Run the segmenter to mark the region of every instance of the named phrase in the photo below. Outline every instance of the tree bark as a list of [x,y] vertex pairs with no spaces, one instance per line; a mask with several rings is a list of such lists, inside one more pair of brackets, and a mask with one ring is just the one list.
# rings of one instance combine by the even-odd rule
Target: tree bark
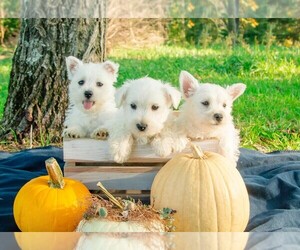
[[106,20],[102,18],[96,19],[86,19],[55,18],[51,19],[22,19],[19,41],[13,59],[13,64],[10,78],[8,96],[5,106],[3,117],[1,123],[2,131],[0,137],[8,139],[18,138],[19,142],[24,142],[29,136],[30,129],[32,129],[33,139],[42,143],[46,140],[49,142],[57,142],[61,140],[62,125],[65,117],[65,111],[68,105],[68,94],[67,96],[68,85],[65,61],[65,57],[72,55],[84,60],[85,61],[103,61],[105,57],[105,40]]
[[228,9],[228,14],[230,17],[229,19],[228,17],[227,27],[229,35],[230,33],[233,34],[232,40],[233,46],[235,46],[238,40],[239,32],[239,17],[238,19],[239,13],[239,1],[241,0],[229,0],[228,2],[227,11]]

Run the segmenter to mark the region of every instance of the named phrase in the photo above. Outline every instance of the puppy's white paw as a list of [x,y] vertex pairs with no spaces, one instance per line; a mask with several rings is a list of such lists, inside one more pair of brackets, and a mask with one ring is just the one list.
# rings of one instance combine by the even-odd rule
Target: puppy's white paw
[[75,139],[77,138],[81,138],[85,136],[85,134],[80,127],[67,127],[69,128],[65,128],[63,132],[63,137],[67,138],[71,138]]
[[115,162],[120,163],[127,161],[131,153],[132,149],[133,139],[130,137],[127,138],[123,140],[121,138],[120,141],[111,142],[110,144],[111,148],[111,152],[113,156]]
[[107,139],[109,135],[108,130],[107,130],[103,128],[97,128],[96,131],[95,129],[91,135],[91,138],[102,140],[107,140]]
[[[124,147],[124,143],[122,144],[123,143],[119,144],[117,148],[115,147],[112,153],[113,157],[115,162],[120,163],[122,163],[128,160],[129,156],[130,156],[131,148],[127,148],[125,145]],[[126,151],[126,147],[127,149]]]
[[166,146],[162,148],[154,148],[155,154],[159,156],[164,158],[170,155],[171,155],[172,151],[172,147],[168,146]]
[[169,138],[154,138],[152,142],[151,143],[153,149],[156,155],[160,156],[161,157],[165,157],[169,156],[172,152],[172,140]]
[[120,152],[119,152],[115,154],[114,157],[114,161],[121,164],[122,163],[123,163],[129,159],[127,158],[129,158],[127,154],[124,154]]
[[220,138],[219,145],[219,153],[232,162],[236,166],[239,156],[239,153],[238,142],[237,142],[231,139],[233,138],[223,137],[224,138]]
[[230,152],[227,148],[223,148],[221,145],[219,148],[219,153],[231,162],[236,168],[238,159],[239,158],[238,153],[234,152]]
[[177,153],[181,152],[185,149],[189,142],[189,139],[185,137],[176,137],[178,138],[173,138],[172,149],[173,147],[173,152]]

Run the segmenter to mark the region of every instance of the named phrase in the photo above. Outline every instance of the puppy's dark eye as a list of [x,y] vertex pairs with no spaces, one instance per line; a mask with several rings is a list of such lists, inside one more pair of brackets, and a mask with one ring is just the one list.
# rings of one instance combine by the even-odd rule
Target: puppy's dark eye
[[102,87],[103,85],[103,83],[99,82],[98,82],[95,84],[99,87]]
[[77,83],[81,86],[85,83],[85,82],[86,81],[82,80]]
[[227,104],[225,103],[224,102],[223,107],[226,108]]
[[132,103],[131,105],[130,103],[131,108],[134,110],[138,109],[137,108],[136,104]]
[[154,111],[158,110],[159,108],[159,106],[157,105],[152,105],[151,109]]
[[202,105],[207,106],[209,105],[209,102],[208,101],[204,101],[203,103],[202,101]]

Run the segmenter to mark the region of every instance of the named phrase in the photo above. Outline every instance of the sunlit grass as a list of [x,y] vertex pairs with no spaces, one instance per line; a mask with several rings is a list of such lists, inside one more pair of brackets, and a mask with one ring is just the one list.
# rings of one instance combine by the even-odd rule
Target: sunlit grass
[[11,58],[8,58],[0,60],[0,119],[2,116],[2,114],[6,99],[8,91],[8,84],[11,67]]
[[8,91],[8,87],[9,77],[11,69],[11,62],[13,54],[14,49],[15,48],[11,46],[9,47],[1,47],[0,45],[0,119],[1,119],[3,111],[4,106],[5,104]]

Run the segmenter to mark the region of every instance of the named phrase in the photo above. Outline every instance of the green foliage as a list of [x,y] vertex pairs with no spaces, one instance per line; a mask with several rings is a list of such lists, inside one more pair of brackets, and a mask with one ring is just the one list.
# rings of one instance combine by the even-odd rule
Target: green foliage
[[[0,30],[5,33],[3,35],[0,31],[1,38],[2,36],[4,40],[4,43],[11,38],[11,37],[16,36],[19,31],[20,27],[20,19],[12,18],[3,18],[5,19],[0,19],[0,26],[2,26],[2,30],[1,28]],[[0,43],[1,45],[1,40]]]
[[[222,18],[215,19],[213,18],[176,18],[167,20],[165,27],[167,36],[166,43],[168,45],[196,45],[205,48],[214,44],[220,44],[227,40],[225,39],[231,35],[230,27],[229,23],[230,19]],[[271,46],[273,44],[282,44],[286,46],[287,39],[292,45],[300,41],[300,19],[294,18],[240,18],[239,33],[240,39],[249,44],[263,44]],[[4,41],[8,40],[19,32],[20,24],[20,20],[18,19],[6,18],[8,19],[0,19],[0,24],[5,28]],[[174,13],[179,15],[181,10],[180,8],[174,10]]]
[[100,207],[98,211],[99,217],[104,218],[106,218],[108,214],[108,212],[106,208],[104,207]]
[[182,45],[187,44],[186,36],[185,31],[185,19],[171,19],[167,22],[166,27],[168,37],[166,43],[172,45],[170,44]]
[[[3,59],[1,61],[1,56],[5,55],[6,52],[0,47],[0,119],[1,119],[5,103],[8,92],[8,87],[9,77],[11,69],[11,57]],[[11,56],[11,54],[7,54],[9,55]]]
[[[188,43],[192,45],[198,45],[205,48],[207,45],[218,44],[223,41],[225,41],[227,37],[231,35],[230,25],[229,25],[232,20],[223,18],[216,19],[210,18],[188,18],[186,19],[174,19],[170,20],[167,26],[167,33],[169,34],[167,43],[176,45],[184,43]],[[285,42],[288,39],[293,43],[300,41],[300,19],[292,18],[274,18],[270,19],[264,18],[240,18],[239,33],[240,39],[249,44],[264,44],[270,46],[273,44],[282,44],[286,45]]]
[[271,38],[274,42],[283,44],[287,39],[291,39],[292,43],[300,40],[300,19],[285,18],[277,19],[272,19],[262,18],[260,19],[255,19],[258,25],[251,25],[251,23],[247,22],[242,23],[241,29],[243,34],[243,38],[244,38],[246,42],[251,43],[259,42],[260,43],[267,44]]
[[215,42],[219,35],[218,33],[219,31],[218,23],[215,20],[211,19],[197,19],[193,18],[193,19],[186,20],[186,25],[188,28],[186,31],[186,38],[188,42],[197,45],[199,45],[205,48],[210,44],[213,42]]
[[20,19],[14,18],[5,18],[7,19],[3,19],[3,24],[6,29],[6,35],[7,37],[19,31],[20,25]]
[[163,208],[160,212],[161,217],[164,219],[168,219],[170,215],[174,212],[175,212],[175,211],[169,208]]
[[4,0],[1,0],[1,2],[0,7],[3,8],[3,14],[6,16],[15,16],[20,13],[20,7],[22,3],[21,1]]

